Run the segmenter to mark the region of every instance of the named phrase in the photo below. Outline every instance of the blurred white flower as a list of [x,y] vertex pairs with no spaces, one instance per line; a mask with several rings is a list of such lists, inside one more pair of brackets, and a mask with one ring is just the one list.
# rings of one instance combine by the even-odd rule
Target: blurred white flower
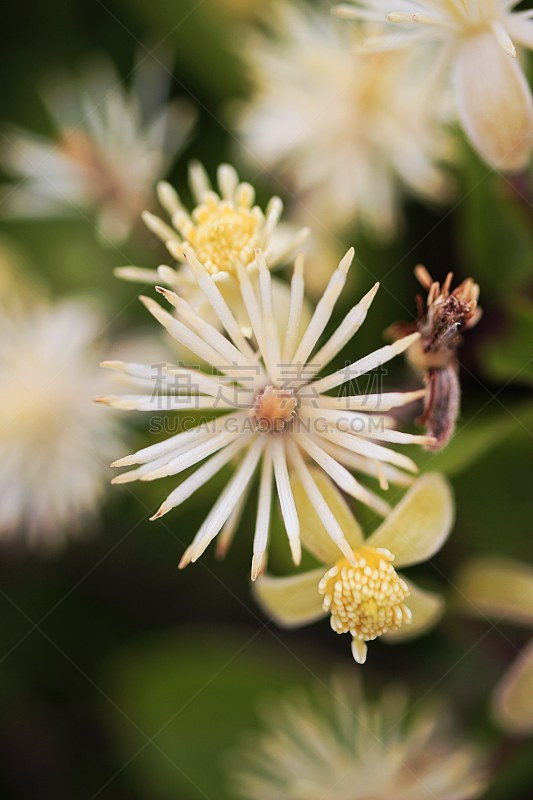
[[93,216],[103,241],[120,242],[126,238],[151,198],[155,181],[165,173],[191,132],[196,113],[188,102],[167,100],[171,77],[163,67],[146,58],[134,68],[130,87],[126,86],[114,68],[106,62],[99,62],[85,69],[77,80],[62,75],[50,82],[42,96],[54,128],[53,137],[48,137],[13,128],[4,132],[5,143],[0,153],[2,166],[17,182],[3,189],[2,215],[9,217],[34,217],[75,216],[80,213]]
[[339,557],[338,549],[333,546],[300,480],[296,476],[292,486],[297,511],[302,522],[300,534],[303,546],[322,564],[315,569],[288,577],[262,576],[255,586],[256,597],[267,613],[282,626],[289,627],[304,625],[329,616],[332,629],[337,633],[350,633],[352,654],[357,663],[366,663],[368,642],[382,636],[392,642],[418,636],[434,625],[443,613],[444,604],[439,596],[421,589],[396,571],[395,567],[404,568],[429,559],[440,549],[449,535],[453,522],[453,499],[449,485],[441,475],[429,473],[419,478],[376,530],[365,539],[361,528],[338,490],[327,477],[313,469],[312,474],[351,548],[353,558]]
[[277,703],[271,699],[262,714],[263,728],[261,733],[248,735],[246,743],[234,755],[233,791],[246,800],[393,800],[466,800],[480,796],[488,783],[483,756],[477,749],[457,736],[442,708],[427,705],[410,714],[407,694],[401,690],[388,688],[375,703],[366,702],[359,682],[339,677],[318,693],[295,692]]
[[[381,349],[317,380],[317,374],[329,364],[360,328],[378,288],[377,284],[351,309],[318,351],[316,346],[330,320],[353,257],[353,248],[341,261],[303,334],[299,334],[304,294],[303,257],[297,257],[291,287],[287,332],[281,335],[275,320],[271,275],[261,251],[257,251],[254,272],[236,263],[239,290],[251,324],[254,346],[247,340],[212,276],[189,249],[184,256],[226,336],[193,309],[183,298],[166,288],[157,289],[179,313],[175,317],[150,298],[141,298],[148,309],[175,339],[211,367],[210,372],[170,365],[155,378],[150,366],[111,362],[107,366],[131,376],[138,386],[155,390],[151,397],[145,395],[105,396],[96,399],[117,408],[128,410],[202,411],[212,417],[215,410],[225,412],[212,421],[198,423],[195,427],[117,461],[114,466],[137,466],[114,479],[115,483],[154,479],[178,474],[202,461],[206,462],[172,491],[154,516],[154,520],[179,505],[230,462],[237,460],[234,474],[214,504],[181,561],[181,567],[197,560],[218,534],[221,551],[226,549],[238,522],[255,470],[262,461],[257,516],[253,547],[252,574],[253,579],[265,568],[274,477],[294,562],[300,562],[300,525],[289,478],[289,465],[299,476],[328,534],[351,562],[354,555],[305,462],[306,457],[318,463],[346,492],[384,515],[389,505],[360,484],[345,467],[377,476],[381,482],[406,480],[402,469],[416,473],[416,465],[407,457],[381,443],[427,443],[429,438],[390,430],[389,419],[380,414],[419,398],[424,392],[382,394],[378,378],[377,390],[350,396],[333,397],[324,394],[377,368],[408,348],[419,336],[418,332]],[[258,281],[251,280],[257,270]]]
[[[503,623],[510,623],[533,629],[533,566],[527,563],[494,557],[480,557],[466,564],[458,575],[457,586],[461,603],[465,612],[473,616],[481,616],[495,621],[499,627]],[[492,702],[494,716],[503,728],[513,734],[525,735],[533,734],[533,639],[531,639],[505,674],[494,694]]]
[[383,34],[367,39],[366,46],[373,51],[407,47],[411,52],[416,45],[426,44],[433,48],[436,74],[451,74],[458,115],[464,130],[483,158],[493,167],[507,171],[519,170],[527,165],[533,144],[533,104],[530,90],[523,71],[517,60],[514,42],[526,48],[533,48],[533,11],[512,11],[518,0],[399,0],[354,0],[338,7],[336,13],[347,18],[381,24]]
[[3,310],[0,316],[0,496],[0,540],[23,540],[35,548],[55,549],[68,538],[78,534],[84,520],[97,512],[105,489],[106,475],[104,464],[122,442],[116,416],[102,414],[91,401],[94,394],[102,385],[101,374],[95,366],[97,356],[93,340],[98,335],[99,319],[86,305],[72,301],[63,301],[54,305],[33,304],[30,310]]
[[37,301],[42,289],[37,279],[30,277],[26,255],[22,249],[10,238],[1,236],[0,241],[0,314],[18,311],[24,314],[28,304]]
[[325,10],[320,11],[303,4],[278,0],[268,11],[269,32],[264,34],[252,30],[240,46],[256,89],[251,98],[237,113],[237,127],[242,136],[243,156],[252,160],[262,168],[279,170],[297,195],[312,226],[335,231],[351,223],[361,223],[381,234],[391,234],[398,222],[400,202],[403,190],[436,201],[447,195],[448,182],[439,164],[451,156],[451,141],[441,119],[442,94],[430,91],[424,74],[412,68],[411,59],[404,53],[370,55],[355,53],[349,31]]
[[[185,251],[192,248],[196,256],[215,281],[223,296],[245,331],[249,332],[249,322],[240,292],[237,272],[239,268],[253,268],[256,249],[260,248],[270,269],[281,266],[289,260],[308,237],[309,229],[302,227],[279,225],[284,205],[279,197],[271,197],[264,212],[255,203],[255,190],[249,183],[240,181],[236,170],[230,164],[220,164],[217,173],[218,194],[212,187],[206,172],[200,163],[192,162],[189,172],[191,189],[196,205],[191,211],[187,212],[175,190],[165,181],[158,184],[159,199],[171,219],[172,227],[153,214],[144,211],[143,218],[148,227],[165,243],[170,252],[181,264],[176,270],[166,266],[153,270],[131,266],[118,268],[115,274],[123,279],[151,284],[162,283],[183,296],[200,315],[204,315],[216,325],[216,318],[205,295],[199,287],[194,276],[185,264]],[[278,320],[285,318],[288,307],[286,285],[275,280],[273,287]]]

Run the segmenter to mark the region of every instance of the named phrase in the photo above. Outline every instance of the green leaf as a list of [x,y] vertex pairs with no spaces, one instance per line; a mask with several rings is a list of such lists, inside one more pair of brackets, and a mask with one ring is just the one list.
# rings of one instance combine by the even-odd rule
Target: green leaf
[[509,310],[505,329],[497,338],[487,343],[480,354],[480,358],[484,372],[492,381],[509,382],[524,385],[533,385],[533,356],[531,344],[533,340],[533,303],[525,300],[514,302],[513,307]]
[[502,408],[496,412],[490,409],[464,421],[458,428],[449,445],[437,454],[428,453],[417,459],[421,469],[442,472],[451,477],[461,474],[474,466],[490,452],[514,435],[523,437],[525,431],[533,437],[533,404],[529,403],[513,409]]
[[456,229],[458,250],[465,272],[472,276],[482,287],[482,293],[489,293],[498,298],[521,286],[530,278],[531,272],[533,245],[533,228],[529,209],[510,179],[493,172],[472,155],[463,173],[462,197],[455,208]]
[[270,693],[275,695],[311,677],[300,658],[288,659],[286,650],[280,645],[279,652],[256,642],[257,631],[242,632],[213,625],[207,629],[184,633],[172,632],[122,652],[109,666],[105,686],[117,709],[112,718],[120,758],[129,766],[142,788],[140,794],[155,800],[203,800],[207,797],[219,800],[233,800],[225,785],[225,765],[228,755],[249,731],[257,728],[257,703]]

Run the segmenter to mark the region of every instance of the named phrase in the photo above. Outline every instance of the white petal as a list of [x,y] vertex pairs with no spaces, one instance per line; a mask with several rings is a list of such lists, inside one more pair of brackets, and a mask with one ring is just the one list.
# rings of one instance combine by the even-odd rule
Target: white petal
[[324,395],[320,396],[320,406],[324,408],[329,408],[362,411],[372,411],[387,412],[393,408],[402,406],[418,400],[426,395],[426,389],[423,389],[410,392],[394,392],[378,394],[368,394],[352,396],[347,396],[331,397]]
[[235,169],[230,164],[222,164],[218,166],[217,175],[217,180],[221,195],[226,200],[232,200],[239,181],[238,175]]
[[294,563],[298,564],[301,559],[300,524],[288,472],[286,453],[280,437],[276,436],[272,442],[271,448],[277,491],[283,519],[285,526]]
[[390,506],[382,499],[362,486],[349,471],[315,442],[311,437],[296,434],[296,441],[340,488],[348,494],[375,510],[380,516],[385,516],[390,510]]
[[[154,469],[141,476],[142,481],[152,481],[165,477],[178,474],[213,454],[239,436],[233,431],[223,431],[210,437],[205,441],[181,453],[164,465]],[[154,464],[150,464],[146,466],[151,469]],[[112,481],[117,483],[117,477]]]
[[376,283],[370,291],[362,298],[360,302],[351,309],[329,339],[313,358],[313,363],[317,365],[317,371],[324,369],[342,349],[353,337],[357,332],[365,320],[369,309],[374,298],[379,288],[379,283]]
[[279,625],[285,627],[295,627],[311,623],[327,615],[322,608],[323,599],[318,590],[318,585],[324,574],[324,568],[319,568],[314,570],[293,576],[280,578],[269,576],[261,576],[253,586],[254,595],[264,612]]
[[247,487],[243,492],[237,502],[234,508],[217,537],[216,546],[216,557],[220,559],[224,558],[232,542],[241,520],[245,505],[251,489],[250,482]]
[[293,275],[291,280],[289,313],[282,358],[282,364],[292,363],[291,362],[299,331],[302,314],[304,294],[304,257],[302,253],[299,253],[295,260]]
[[402,567],[418,563],[432,557],[442,546],[451,531],[454,518],[454,502],[449,484],[442,475],[435,473],[428,473],[418,479],[375,532],[367,540],[368,546],[388,548],[395,556],[395,567]]
[[205,169],[201,163],[197,161],[192,161],[189,166],[189,182],[192,193],[197,204],[201,203],[203,200],[205,195],[211,191],[211,184],[209,178]]
[[117,277],[127,281],[143,283],[150,285],[155,285],[158,280],[158,274],[156,270],[152,270],[147,268],[143,268],[134,266],[126,266],[122,267],[118,267],[113,270],[114,275]]
[[507,17],[505,25],[508,33],[514,41],[521,45],[530,49],[533,49],[533,21],[522,17],[518,14],[512,14]]
[[180,243],[180,238],[177,232],[157,216],[145,210],[142,214],[142,218],[147,227],[160,239],[165,243],[169,241]]
[[197,258],[192,250],[188,249],[185,252],[185,258],[189,267],[217,317],[238,349],[252,361],[256,355],[242,334],[240,327],[233,314],[223,297],[213,278]]
[[253,552],[251,578],[255,580],[260,573],[264,571],[265,563],[265,557],[268,541],[270,522],[272,495],[272,457],[270,443],[268,443],[265,450],[261,467],[261,473],[257,509],[256,524],[253,545]]
[[324,440],[322,444],[325,450],[337,459],[338,461],[351,469],[377,479],[381,482],[383,476],[388,483],[400,486],[408,486],[412,484],[413,480],[412,476],[404,474],[399,470],[392,466],[378,461],[369,459],[349,451],[345,448],[331,443]]
[[[330,566],[341,557],[338,547],[327,532],[300,478],[294,474],[291,480],[293,494],[300,521],[300,535],[303,546],[324,564]],[[310,472],[324,499],[334,515],[352,549],[362,544],[363,540],[361,528],[344,499],[333,483],[321,469],[311,468]]]
[[227,414],[209,422],[181,432],[171,437],[144,448],[130,455],[114,461],[111,466],[115,467],[130,466],[136,464],[145,464],[168,454],[172,455],[190,446],[192,441],[205,438],[206,434],[213,435],[221,430],[228,422],[230,418],[235,421],[232,423],[237,431],[240,423],[239,417],[231,414]]
[[319,380],[312,384],[313,390],[320,394],[356,378],[376,368],[381,366],[408,348],[416,341],[420,338],[420,334],[416,332],[398,340],[390,345],[386,345],[370,354],[347,366]]
[[176,308],[182,320],[188,324],[207,344],[215,349],[226,359],[226,363],[231,364],[235,363],[246,368],[253,362],[247,357],[218,330],[203,318],[182,298],[174,292],[168,289],[158,286],[155,290],[164,296],[169,303]]
[[405,603],[413,616],[409,624],[405,623],[396,631],[387,633],[384,637],[389,642],[397,642],[417,637],[436,625],[444,613],[445,605],[443,598],[439,595],[422,589],[402,576],[403,580],[407,583],[410,593]]
[[329,321],[339,296],[345,284],[348,271],[354,256],[354,249],[350,248],[331,277],[325,290],[317,305],[312,318],[302,338],[292,359],[293,363],[306,363],[310,354]]
[[191,475],[187,478],[175,489],[168,496],[151,520],[156,520],[185,501],[230,461],[236,454],[241,449],[248,443],[248,437],[242,436],[230,444],[213,456],[204,464]]
[[214,504],[180,563],[180,567],[184,566],[190,561],[195,562],[202,554],[221,529],[233,510],[238,500],[249,484],[253,476],[264,447],[264,442],[260,437],[256,437],[233,476]]
[[102,403],[121,410],[129,410],[148,411],[153,413],[174,410],[222,409],[235,408],[235,403],[225,399],[198,395],[187,396],[183,395],[155,395],[115,395],[101,396],[94,398],[95,402]]
[[324,441],[340,445],[350,451],[373,460],[381,461],[395,465],[413,473],[418,473],[418,467],[409,457],[404,454],[362,438],[329,427],[326,431],[316,431]]
[[493,167],[507,171],[516,171],[526,166],[533,146],[533,103],[528,85],[519,63],[503,51],[493,34],[483,33],[465,40],[458,53],[454,73],[456,100],[460,120],[469,138],[485,160]]
[[533,640],[525,648],[513,664],[498,687],[493,700],[493,709],[495,717],[504,728],[513,733],[523,735],[533,733]]

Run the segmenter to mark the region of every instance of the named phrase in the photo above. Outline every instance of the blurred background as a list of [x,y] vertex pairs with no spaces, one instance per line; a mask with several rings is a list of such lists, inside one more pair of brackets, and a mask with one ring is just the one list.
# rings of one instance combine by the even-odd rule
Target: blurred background
[[[172,486],[172,481],[107,488],[109,461],[147,444],[146,419],[134,414],[120,419],[123,447],[98,463],[106,488],[77,535],[54,548],[29,547],[24,530],[0,541],[0,795],[4,798],[55,800],[190,800],[233,797],[224,777],[227,754],[257,725],[257,704],[291,686],[324,682],[336,663],[363,672],[369,693],[391,681],[404,681],[417,696],[443,697],[472,738],[492,751],[497,774],[486,796],[490,800],[532,797],[533,774],[527,740],[505,739],[489,717],[486,698],[528,634],[509,626],[504,630],[454,614],[453,575],[465,558],[483,552],[531,561],[533,421],[533,228],[531,175],[509,180],[489,170],[454,132],[461,155],[448,170],[456,185],[455,197],[438,206],[406,196],[402,200],[402,223],[391,237],[349,223],[328,238],[334,254],[354,243],[357,252],[352,281],[338,309],[339,316],[378,279],[384,288],[355,344],[360,355],[380,346],[387,325],[416,315],[414,266],[422,261],[440,281],[452,269],[458,281],[471,275],[480,285],[484,316],[461,350],[463,405],[457,436],[441,455],[415,454],[419,464],[446,472],[456,493],[457,523],[450,541],[430,563],[412,570],[413,578],[450,596],[450,610],[438,629],[420,640],[392,647],[377,643],[364,669],[350,662],[344,637],[333,636],[326,623],[288,632],[274,628],[252,602],[248,579],[254,509],[250,507],[227,560],[218,564],[212,553],[180,573],[176,564],[206,511],[214,486],[202,489],[179,511],[153,524],[147,521]],[[261,205],[274,193],[294,207],[294,188],[275,170],[251,165],[239,147],[234,111],[254,90],[242,53],[243,30],[263,25],[264,4],[250,0],[70,0],[20,0],[3,8],[0,73],[3,146],[16,140],[13,126],[48,138],[58,134],[41,98],[46,83],[79,75],[87,64],[104,57],[117,69],[117,93],[132,84],[141,66],[159,69],[178,110],[176,154],[152,178],[167,177],[188,202],[187,163],[192,158],[201,160],[212,177],[219,162],[231,161],[256,188]],[[136,297],[144,287],[116,279],[113,268],[129,264],[152,268],[167,260],[163,246],[138,220],[127,235],[101,224],[76,200],[68,217],[20,219],[2,212],[16,179],[4,155],[1,235],[2,305],[30,283],[17,311],[30,326],[43,296],[51,304],[74,297],[99,308],[94,365],[117,349],[153,364],[169,358],[170,342],[163,342]],[[283,570],[290,562],[279,520],[273,538],[272,569]],[[389,386],[409,386],[415,381],[404,362],[390,367]],[[153,192],[144,204],[160,214]],[[294,216],[305,218],[305,203]],[[101,420],[112,411],[98,408]]]

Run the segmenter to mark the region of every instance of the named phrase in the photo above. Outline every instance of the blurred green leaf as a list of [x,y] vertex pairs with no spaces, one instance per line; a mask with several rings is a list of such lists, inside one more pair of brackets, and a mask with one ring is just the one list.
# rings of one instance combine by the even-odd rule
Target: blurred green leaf
[[[148,4],[142,0],[119,0],[119,4],[142,25],[144,32],[143,44],[149,54],[159,59],[166,46],[171,44],[178,60],[179,69],[175,75],[176,81],[183,89],[194,97],[195,87],[191,85],[193,79],[200,90],[231,98],[242,91],[243,78],[235,55],[231,51],[231,34],[235,35],[235,21],[228,17],[212,2],[206,10],[205,5],[194,0],[153,0]],[[154,48],[150,46],[150,37],[154,37],[161,45]],[[210,106],[210,111],[217,111]]]
[[533,439],[533,404],[529,403],[512,409],[502,408],[496,412],[491,408],[475,417],[464,421],[459,427],[449,445],[438,453],[426,453],[416,460],[424,470],[440,471],[451,477],[461,474],[476,465],[493,450],[514,435],[523,437],[525,432]]
[[480,359],[485,373],[491,380],[533,386],[533,354],[532,350],[533,334],[533,302],[522,298],[509,309],[506,324],[506,328],[498,337],[487,344],[480,354]]
[[178,798],[231,800],[225,787],[224,763],[228,753],[250,729],[257,727],[256,712],[258,699],[309,679],[310,674],[296,659],[288,660],[284,650],[278,652],[256,643],[257,631],[239,633],[234,629],[214,627],[189,633],[172,632],[125,651],[115,658],[108,671],[111,696],[128,720],[123,715],[114,716],[117,746],[124,761],[129,762],[145,789],[145,796],[159,800],[174,800]]
[[481,284],[483,293],[488,292],[500,298],[530,279],[533,262],[533,228],[530,210],[510,180],[493,172],[472,154],[465,168],[462,188],[463,194],[455,209],[457,246],[464,271],[472,276]]

